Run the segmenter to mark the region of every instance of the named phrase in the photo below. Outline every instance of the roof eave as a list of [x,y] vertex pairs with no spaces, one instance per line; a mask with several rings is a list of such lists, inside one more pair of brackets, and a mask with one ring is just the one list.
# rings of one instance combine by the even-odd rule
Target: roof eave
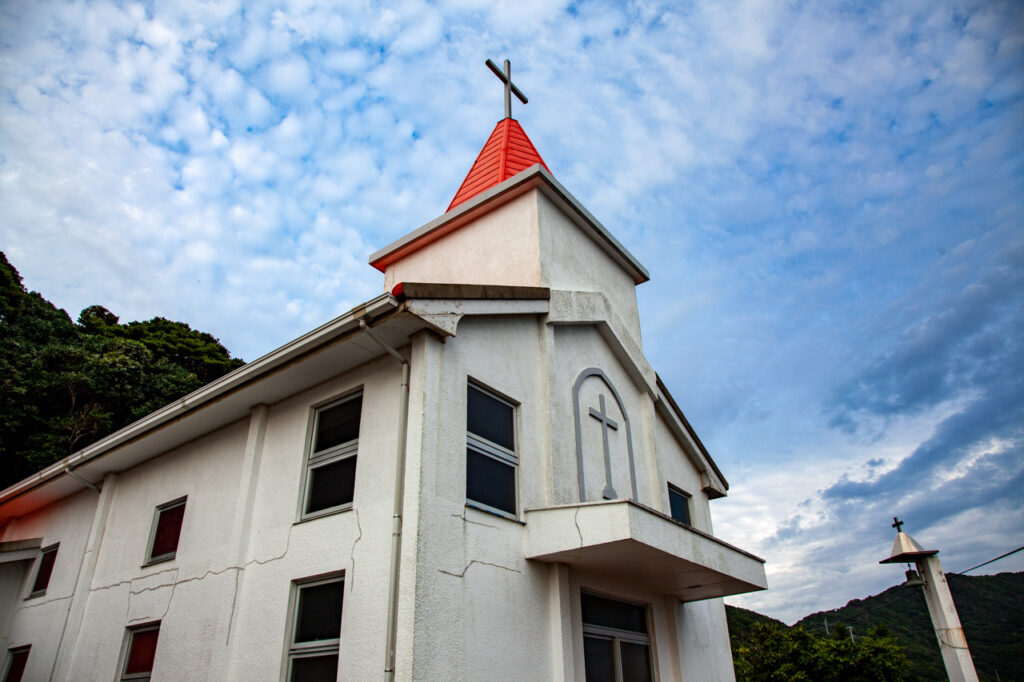
[[[320,349],[354,333],[360,333],[359,324],[360,319],[377,319],[398,311],[401,304],[395,297],[385,293],[358,306],[311,331],[117,431],[62,459],[0,492],[0,517],[6,516],[2,510],[11,501],[62,478],[69,479],[68,473],[128,444],[136,442],[164,426],[183,419],[195,411],[222,400],[231,394],[264,378]],[[69,494],[88,487],[90,482],[73,478],[68,483]]]
[[535,188],[539,190],[558,206],[622,267],[628,272],[637,285],[650,279],[649,273],[629,251],[564,187],[542,165],[538,163],[466,201],[459,204],[449,211],[372,254],[369,261],[372,266],[383,272],[392,263],[456,230],[482,215]]

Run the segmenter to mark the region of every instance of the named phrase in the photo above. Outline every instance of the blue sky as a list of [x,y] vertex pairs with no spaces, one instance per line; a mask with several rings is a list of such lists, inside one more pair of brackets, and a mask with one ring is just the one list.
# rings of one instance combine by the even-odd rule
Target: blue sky
[[[531,100],[513,110],[555,175],[652,273],[639,290],[646,352],[731,482],[730,496],[712,506],[718,535],[767,558],[770,591],[729,601],[788,620],[879,591],[903,579],[897,568],[876,565],[890,547],[894,513],[922,544],[940,549],[946,570],[962,570],[1024,543],[1024,6],[1015,2],[769,3],[556,2],[545,0],[317,4],[311,1],[126,4],[44,1],[0,4],[0,245],[28,284],[71,313],[101,303],[126,320],[166,316],[214,333],[234,354],[253,359],[382,291],[383,277],[367,265],[367,255],[442,213],[503,109],[500,85],[482,62],[512,58],[514,79]],[[993,563],[991,571],[1024,570],[1024,558]]]

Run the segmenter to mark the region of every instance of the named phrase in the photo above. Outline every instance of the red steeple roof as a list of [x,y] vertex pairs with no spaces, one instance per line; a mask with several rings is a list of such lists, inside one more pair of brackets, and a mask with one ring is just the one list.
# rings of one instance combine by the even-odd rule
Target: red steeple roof
[[449,206],[449,210],[526,169],[538,163],[550,171],[518,122],[511,118],[506,118],[498,122]]

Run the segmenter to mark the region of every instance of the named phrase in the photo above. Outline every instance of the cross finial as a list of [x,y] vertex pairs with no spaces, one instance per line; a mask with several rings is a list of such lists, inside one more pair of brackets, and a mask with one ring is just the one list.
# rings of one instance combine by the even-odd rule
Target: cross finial
[[523,104],[528,104],[528,99],[511,80],[511,69],[509,60],[505,59],[503,64],[504,70],[500,70],[494,62],[488,58],[485,63],[492,71],[504,84],[504,92],[505,118],[511,118],[511,94],[514,93]]
[[901,529],[902,525],[904,525],[904,522],[899,520],[898,517],[894,517],[894,523],[890,525],[895,528],[896,528],[898,533],[902,532]]

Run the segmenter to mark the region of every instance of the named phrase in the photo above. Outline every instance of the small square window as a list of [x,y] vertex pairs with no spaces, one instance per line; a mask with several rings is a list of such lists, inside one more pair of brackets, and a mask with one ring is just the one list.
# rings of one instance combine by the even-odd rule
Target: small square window
[[178,546],[183,521],[187,498],[181,498],[156,507],[155,515],[146,564],[150,564],[168,560],[175,558]]
[[29,597],[33,597],[40,596],[45,594],[52,574],[59,546],[59,544],[56,544],[42,549],[37,571]]
[[294,583],[292,626],[292,633],[288,651],[288,669],[287,678],[289,682],[314,682],[337,679],[338,657],[344,590],[344,579],[336,576]]
[[317,409],[314,415],[313,435],[310,453],[307,458],[303,515],[311,515],[336,509],[351,504],[354,498],[359,429],[361,416],[362,394],[356,394]]
[[4,671],[3,682],[21,682],[27,663],[31,646],[25,646],[13,648],[8,651],[8,657]]
[[121,667],[121,673],[119,679],[123,681],[149,680],[152,674],[160,627],[160,621],[127,629]]
[[466,492],[467,500],[490,510],[515,517],[517,511],[517,499],[516,484],[518,459],[515,447],[515,405],[477,386],[469,384],[467,391],[467,439]]
[[691,520],[689,504],[690,499],[690,495],[670,484],[668,488],[671,518],[687,525],[691,525]]

